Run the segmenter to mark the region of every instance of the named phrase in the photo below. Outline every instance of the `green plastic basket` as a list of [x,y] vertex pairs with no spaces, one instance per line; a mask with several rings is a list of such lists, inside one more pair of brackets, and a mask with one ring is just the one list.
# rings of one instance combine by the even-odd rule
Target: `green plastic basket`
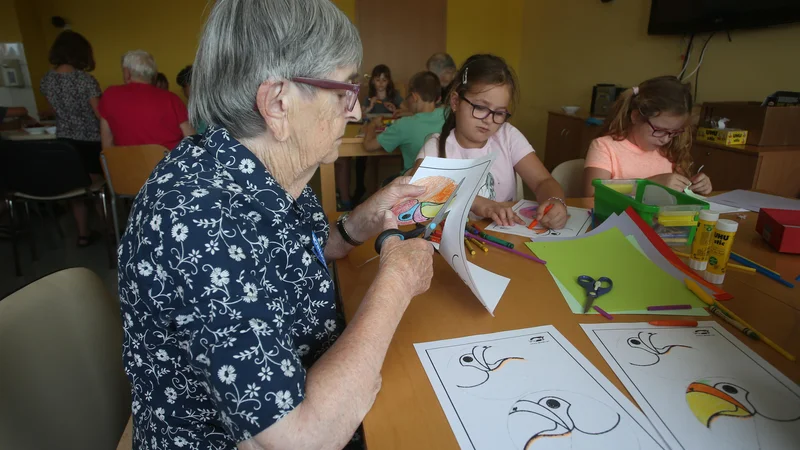
[[[653,185],[663,188],[676,199],[676,205],[667,208],[675,210],[675,206],[685,205],[690,206],[699,214],[700,209],[709,209],[708,203],[648,180],[603,180],[595,179],[592,183],[595,189],[594,218],[594,225],[597,226],[614,213],[619,214],[625,211],[628,207],[632,207],[648,225],[655,227],[657,223],[657,218],[663,206],[644,204],[642,200],[646,186]],[[687,245],[691,245],[697,228],[692,226],[688,231]],[[628,190],[632,195],[628,195],[609,186],[623,187],[631,186]]]

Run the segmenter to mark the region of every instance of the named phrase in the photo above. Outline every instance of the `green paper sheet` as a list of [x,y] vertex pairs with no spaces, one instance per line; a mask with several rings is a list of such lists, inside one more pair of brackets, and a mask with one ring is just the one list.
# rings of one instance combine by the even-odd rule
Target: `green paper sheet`
[[[649,306],[680,304],[688,304],[700,309],[705,305],[681,283],[670,276],[653,263],[645,256],[616,228],[601,233],[574,240],[547,242],[530,242],[526,244],[537,256],[548,261],[547,266],[551,273],[564,288],[565,297],[573,310],[572,301],[578,301],[580,312],[586,300],[585,290],[576,282],[579,275],[587,275],[597,278],[604,276],[610,278],[614,283],[613,290],[600,298],[594,304],[610,313],[625,314],[652,314],[645,309]],[[672,314],[679,315],[707,315],[705,311],[683,310]]]

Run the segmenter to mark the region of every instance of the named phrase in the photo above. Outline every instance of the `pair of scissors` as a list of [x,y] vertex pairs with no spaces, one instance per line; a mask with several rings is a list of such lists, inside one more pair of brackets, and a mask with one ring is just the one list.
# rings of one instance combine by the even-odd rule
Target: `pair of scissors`
[[586,290],[587,296],[587,300],[584,306],[583,313],[586,314],[593,305],[597,298],[610,292],[613,286],[612,280],[606,277],[602,277],[596,280],[590,276],[582,275],[578,277],[578,283]]
[[388,229],[383,231],[377,238],[375,242],[375,250],[380,255],[383,243],[388,237],[397,236],[402,240],[415,238],[423,234],[423,239],[428,240],[433,232],[444,219],[450,205],[455,198],[464,180],[462,179],[434,217],[433,220],[426,225],[417,224],[416,228],[405,232],[398,229]]

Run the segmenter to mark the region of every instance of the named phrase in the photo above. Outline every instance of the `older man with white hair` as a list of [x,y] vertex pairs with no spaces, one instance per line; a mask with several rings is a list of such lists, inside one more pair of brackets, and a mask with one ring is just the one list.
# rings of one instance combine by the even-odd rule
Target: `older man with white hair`
[[153,83],[158,72],[154,58],[147,52],[140,50],[126,52],[122,59],[123,85],[109,87],[103,94],[99,103],[99,110],[101,118],[101,139],[103,147],[159,144],[171,150],[185,137],[194,134],[194,130],[189,121],[187,108],[176,94],[156,87]]

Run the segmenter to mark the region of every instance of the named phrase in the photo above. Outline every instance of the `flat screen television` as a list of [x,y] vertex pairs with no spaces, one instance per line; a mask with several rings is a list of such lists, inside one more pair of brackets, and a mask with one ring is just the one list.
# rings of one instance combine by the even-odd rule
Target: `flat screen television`
[[711,32],[750,28],[757,28],[800,21],[800,0],[652,0],[648,29],[649,35],[666,35]]

